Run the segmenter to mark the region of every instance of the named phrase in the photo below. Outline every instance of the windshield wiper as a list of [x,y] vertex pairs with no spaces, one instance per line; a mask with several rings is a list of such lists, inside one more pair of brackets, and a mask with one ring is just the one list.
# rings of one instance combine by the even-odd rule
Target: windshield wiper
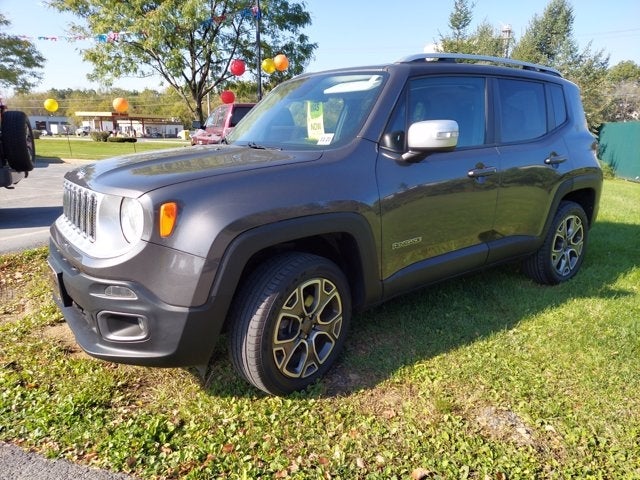
[[247,142],[247,147],[254,149],[265,150],[269,149],[270,150],[282,150],[282,148],[276,147],[267,147],[263,145],[258,144],[254,142]]

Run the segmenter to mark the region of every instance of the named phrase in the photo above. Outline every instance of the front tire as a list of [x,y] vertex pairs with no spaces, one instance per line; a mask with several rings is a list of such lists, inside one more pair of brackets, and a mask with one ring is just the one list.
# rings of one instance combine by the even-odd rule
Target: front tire
[[20,111],[7,111],[3,113],[2,122],[2,140],[3,154],[6,157],[11,168],[19,172],[29,172],[33,170],[35,158],[35,146],[32,129],[25,113]]
[[543,244],[536,253],[524,260],[523,265],[524,272],[531,278],[540,284],[554,285],[569,280],[579,271],[584,259],[588,235],[588,220],[582,207],[574,202],[567,201],[560,204]]
[[234,303],[229,339],[229,348],[234,368],[250,383],[269,394],[284,395],[303,389],[325,374],[340,353],[346,337],[351,315],[351,303],[349,286],[343,273],[334,263],[322,257],[300,253],[287,253],[270,259],[253,272],[240,289]]

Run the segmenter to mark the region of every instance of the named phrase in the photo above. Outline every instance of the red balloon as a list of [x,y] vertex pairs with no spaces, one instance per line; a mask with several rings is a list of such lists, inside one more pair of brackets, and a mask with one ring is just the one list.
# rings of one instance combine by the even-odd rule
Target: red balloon
[[230,68],[231,73],[235,76],[240,76],[245,72],[246,68],[245,62],[239,59],[235,59],[231,61]]
[[220,97],[223,103],[228,104],[233,103],[235,99],[235,95],[232,91],[228,90],[226,90],[221,93]]

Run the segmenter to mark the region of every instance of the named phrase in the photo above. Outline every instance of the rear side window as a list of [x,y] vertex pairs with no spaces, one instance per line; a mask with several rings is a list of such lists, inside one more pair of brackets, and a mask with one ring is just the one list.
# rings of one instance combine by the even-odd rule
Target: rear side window
[[235,127],[240,120],[247,114],[252,107],[248,106],[235,106],[232,112],[232,114],[229,127]]
[[505,143],[532,140],[547,133],[547,120],[544,87],[543,83],[508,79],[498,79],[498,95],[500,107],[499,121],[501,141]]

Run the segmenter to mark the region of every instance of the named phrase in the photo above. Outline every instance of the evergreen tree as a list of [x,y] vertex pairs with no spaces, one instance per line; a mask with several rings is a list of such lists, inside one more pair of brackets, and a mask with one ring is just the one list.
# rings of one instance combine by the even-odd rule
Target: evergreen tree
[[455,0],[453,10],[450,15],[448,25],[452,32],[447,36],[440,35],[438,49],[443,52],[498,56],[502,56],[505,49],[505,45],[504,41],[492,25],[485,21],[476,28],[473,33],[468,33],[468,31],[473,19],[473,9],[475,5],[465,0]]

